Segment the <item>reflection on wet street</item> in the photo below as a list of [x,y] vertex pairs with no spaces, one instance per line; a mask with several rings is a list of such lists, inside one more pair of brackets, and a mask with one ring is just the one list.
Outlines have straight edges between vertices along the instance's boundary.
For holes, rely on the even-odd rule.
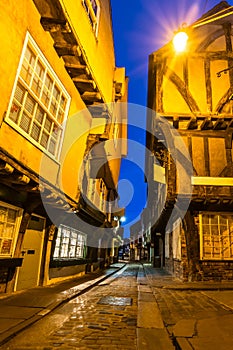
[[56,349],[65,350],[81,349],[79,350],[96,349],[119,349],[130,350],[136,349],[137,304],[137,276],[140,265],[134,264],[129,264],[121,272],[116,275],[116,278],[110,277],[88,292],[74,299],[62,307],[61,307],[17,336],[1,348],[4,350],[9,349],[20,350],[52,350]]

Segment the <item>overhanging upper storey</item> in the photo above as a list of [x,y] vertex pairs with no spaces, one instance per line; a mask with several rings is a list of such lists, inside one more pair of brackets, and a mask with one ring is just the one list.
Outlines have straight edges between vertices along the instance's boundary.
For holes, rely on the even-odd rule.
[[[40,22],[45,31],[49,32],[54,42],[54,47],[57,53],[63,60],[67,71],[73,81],[85,104],[89,106],[94,104],[110,102],[119,99],[123,90],[119,83],[115,84],[114,70],[115,68],[115,59],[113,41],[111,26],[111,19],[108,0],[100,1],[81,0],[74,3],[68,0],[64,1],[54,0],[33,0],[41,16]],[[107,22],[102,24],[100,19],[105,18],[102,22]]]

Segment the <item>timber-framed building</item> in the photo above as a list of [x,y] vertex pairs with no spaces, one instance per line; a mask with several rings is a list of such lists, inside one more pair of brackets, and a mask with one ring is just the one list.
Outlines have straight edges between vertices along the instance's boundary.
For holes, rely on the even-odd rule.
[[[186,29],[189,37],[186,51],[176,54],[171,42],[149,56],[148,107],[152,110],[148,113],[147,128],[151,131],[147,136],[147,146],[154,155],[146,160],[147,177],[153,184],[148,200],[152,225],[151,234],[154,247],[154,256],[159,256],[160,265],[184,281],[191,280],[233,280],[233,158],[232,145],[233,123],[233,62],[232,37],[233,14],[232,7],[226,1],[222,1]],[[179,139],[185,147],[184,153],[179,143]]]

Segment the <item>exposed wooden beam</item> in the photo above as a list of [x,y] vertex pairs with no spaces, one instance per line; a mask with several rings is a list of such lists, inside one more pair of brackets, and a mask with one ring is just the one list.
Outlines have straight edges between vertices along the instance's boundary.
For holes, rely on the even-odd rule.
[[96,89],[96,82],[95,84],[94,80],[84,79],[76,77],[72,78],[72,79],[78,89],[82,90],[82,92],[94,92]]
[[8,163],[4,161],[1,161],[0,166],[0,173],[3,174],[9,174],[13,173],[14,169],[14,167],[13,167]]
[[229,123],[228,127],[231,128],[233,128],[233,121],[232,119]]
[[[1,182],[6,184],[10,186],[10,185],[14,184],[21,185],[25,185],[29,184],[30,180],[31,180],[30,177],[27,176],[23,174],[17,174],[13,173],[10,175],[6,176],[6,174],[1,178]],[[34,183],[33,188],[35,185]]]
[[173,117],[173,127],[176,129],[180,128],[179,127],[179,117]]
[[81,97],[84,101],[88,103],[88,102],[90,103],[97,102],[101,102],[102,100],[101,96],[99,92],[91,92],[85,91],[81,96]]
[[65,67],[69,74],[70,74],[74,77],[77,77],[84,74],[87,76],[91,75],[90,74],[90,72],[87,66],[88,65],[81,64],[77,64],[65,62]]
[[54,45],[54,47],[56,51],[59,56],[59,57],[64,56],[76,56],[80,57],[81,55],[81,51],[78,45],[69,44],[62,42],[56,42]]
[[41,17],[40,21],[45,31],[54,32],[56,32],[60,30],[63,32],[70,32],[70,29],[66,20],[64,19],[49,17]]
[[200,112],[200,108],[198,106],[196,101],[193,97],[191,93],[188,88],[178,75],[171,69],[167,67],[166,74],[166,75],[170,81],[174,84],[181,95],[189,107],[191,112]]
[[217,120],[214,125],[213,129],[216,130],[225,130],[227,127],[227,123],[223,120],[225,119],[220,118],[222,119]]
[[213,128],[213,123],[211,119],[207,118],[202,122],[202,123],[200,127],[202,131],[203,130],[209,130]]
[[187,129],[192,130],[197,129],[198,125],[197,122],[197,118],[191,118],[187,126]]

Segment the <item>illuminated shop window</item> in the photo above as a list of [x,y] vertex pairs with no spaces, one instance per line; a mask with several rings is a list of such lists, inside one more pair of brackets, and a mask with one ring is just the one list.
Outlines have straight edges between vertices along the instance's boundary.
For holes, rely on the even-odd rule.
[[70,227],[65,226],[60,224],[57,235],[55,249],[53,257],[56,258],[85,258],[86,252],[86,235],[83,233]]
[[68,111],[68,103],[70,98],[66,91],[32,38],[27,34],[19,68],[19,74],[16,80],[7,114],[6,121],[38,147],[52,156],[58,160],[63,131],[62,126],[63,121],[66,119]]
[[0,256],[1,258],[6,257],[12,257],[13,255],[17,237],[20,222],[21,218],[22,210],[18,208],[13,206],[7,205],[4,203],[0,202]]
[[200,215],[199,221],[200,233],[201,255],[201,259],[215,259],[219,260],[228,259],[233,259],[233,215],[208,213]]
[[99,18],[100,12],[100,8],[99,1],[97,0],[82,0],[83,5],[86,11],[90,22],[94,32],[97,37],[98,30]]

